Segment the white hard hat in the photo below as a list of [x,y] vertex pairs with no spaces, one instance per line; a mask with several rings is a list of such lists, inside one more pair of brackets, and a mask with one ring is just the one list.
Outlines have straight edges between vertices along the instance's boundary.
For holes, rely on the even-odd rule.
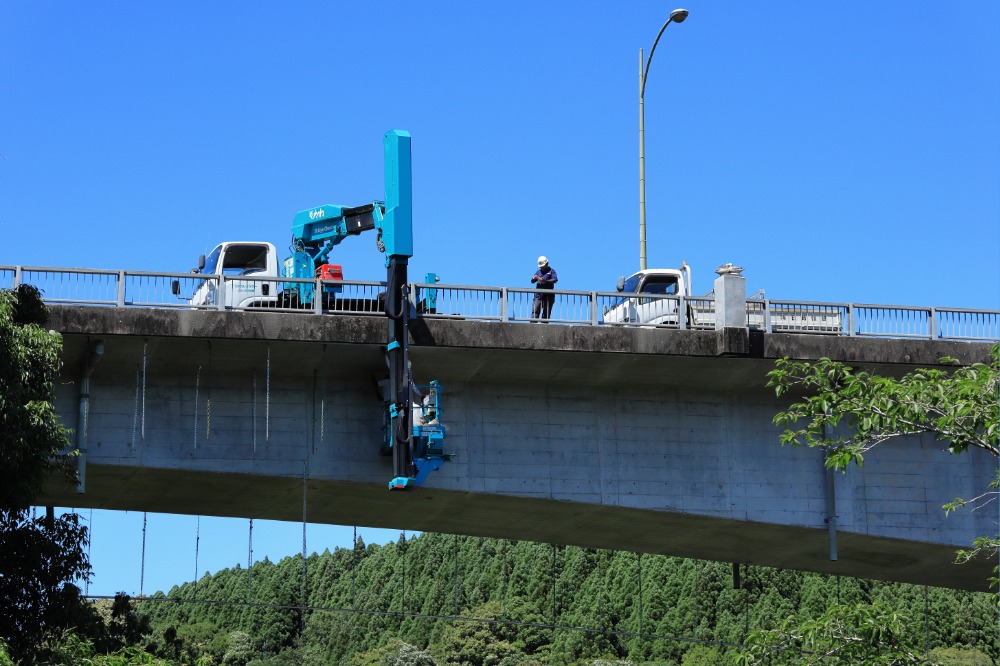
[[538,257],[538,266],[541,267],[547,264],[548,263],[548,259],[543,255]]

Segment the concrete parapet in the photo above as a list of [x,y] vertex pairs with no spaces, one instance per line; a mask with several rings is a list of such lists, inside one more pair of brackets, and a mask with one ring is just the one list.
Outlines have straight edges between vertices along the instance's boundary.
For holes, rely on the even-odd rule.
[[726,273],[721,275],[714,281],[715,309],[716,318],[715,323],[716,330],[722,330],[728,328],[747,328],[745,277],[732,273]]

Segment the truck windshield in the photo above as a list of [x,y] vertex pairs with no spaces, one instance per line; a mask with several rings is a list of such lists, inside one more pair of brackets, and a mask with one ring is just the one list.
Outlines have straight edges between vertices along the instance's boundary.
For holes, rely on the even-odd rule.
[[649,276],[641,288],[642,293],[669,295],[676,295],[678,290],[678,282],[676,277],[672,276]]
[[246,275],[262,271],[267,268],[267,247],[263,245],[246,245],[229,245],[224,254],[221,272],[227,275]]

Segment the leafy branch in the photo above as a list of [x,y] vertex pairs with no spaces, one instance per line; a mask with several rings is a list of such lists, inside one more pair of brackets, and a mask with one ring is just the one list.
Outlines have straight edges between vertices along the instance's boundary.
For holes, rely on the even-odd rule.
[[[768,376],[768,385],[780,396],[796,392],[804,397],[775,416],[774,422],[785,429],[780,438],[782,444],[826,448],[828,466],[843,471],[852,464],[861,467],[866,453],[876,446],[900,436],[930,433],[952,453],[959,454],[970,448],[982,449],[995,457],[1000,456],[998,445],[998,345],[991,348],[993,364],[980,363],[952,369],[918,369],[897,379],[856,371],[848,365],[825,358],[812,363],[780,358]],[[942,363],[955,363],[954,359],[944,358]]]
[[[850,366],[824,358],[812,363],[783,358],[777,361],[774,369],[768,373],[768,385],[780,396],[794,393],[803,397],[774,417],[774,423],[785,429],[779,438],[783,445],[819,447],[825,450],[827,467],[844,471],[852,464],[861,467],[866,453],[876,446],[905,435],[931,434],[953,454],[962,454],[970,448],[980,449],[999,458],[1000,406],[998,399],[998,366],[1000,362],[1000,344],[994,344],[990,351],[992,363],[961,366],[953,358],[942,358],[941,363],[956,366],[948,369],[918,369],[897,379],[856,371]],[[987,491],[969,500],[958,498],[942,506],[947,514],[959,508],[980,509],[997,499],[1000,482],[999,472]],[[1000,535],[978,537],[971,549],[958,551],[957,562],[964,563],[982,554],[994,555],[1000,547]],[[995,576],[990,584],[1000,582]]]
[[858,663],[888,665],[916,663],[924,663],[913,648],[913,637],[907,634],[907,619],[884,603],[877,602],[872,604],[848,605],[832,605],[819,618],[790,617],[777,628],[753,631],[747,636],[745,648],[736,655],[734,661],[740,666],[752,666],[760,664],[854,664]]

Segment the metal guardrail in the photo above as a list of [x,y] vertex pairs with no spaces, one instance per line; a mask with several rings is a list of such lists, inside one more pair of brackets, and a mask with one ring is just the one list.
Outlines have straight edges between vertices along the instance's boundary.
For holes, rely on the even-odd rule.
[[[0,266],[0,288],[10,288],[26,282],[40,288],[46,303],[117,307],[143,307],[193,309],[227,309],[241,290],[253,293],[255,285],[266,284],[271,300],[247,306],[281,312],[382,314],[385,282],[300,280],[246,275],[221,275],[12,266]],[[754,330],[845,336],[983,341],[1000,340],[1000,311],[926,307],[756,299],[748,299],[746,325]],[[689,298],[648,294],[628,295],[616,292],[553,290],[555,302],[549,322],[555,324],[713,330],[716,299],[709,297]],[[410,298],[418,317],[507,322],[531,322],[535,289],[415,283],[410,285]],[[307,284],[323,296],[307,303],[279,296],[286,285]],[[189,297],[204,287],[211,294],[202,304],[192,305]],[[180,294],[173,293],[175,282]]]

